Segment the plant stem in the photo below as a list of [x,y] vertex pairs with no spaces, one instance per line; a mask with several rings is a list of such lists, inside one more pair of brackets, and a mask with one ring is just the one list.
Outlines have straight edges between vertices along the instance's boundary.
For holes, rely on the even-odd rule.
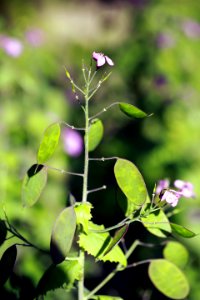
[[[82,199],[82,203],[86,202],[87,201],[88,189],[88,180],[89,160],[89,136],[88,138],[89,130],[89,100],[88,102],[89,87],[90,73],[88,76],[88,80],[86,84],[85,101],[84,114],[85,112],[85,141],[84,139],[85,144],[84,163],[83,185]],[[84,298],[84,272],[85,256],[84,249],[83,251],[80,247],[79,254],[79,261],[81,266],[82,272],[81,270],[82,275],[78,283],[78,300],[83,300]]]

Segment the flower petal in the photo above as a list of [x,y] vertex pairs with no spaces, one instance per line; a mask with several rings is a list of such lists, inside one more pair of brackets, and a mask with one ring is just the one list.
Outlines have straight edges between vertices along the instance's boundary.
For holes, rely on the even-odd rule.
[[106,62],[109,64],[107,65],[113,66],[114,64],[114,62],[107,56],[105,56]]

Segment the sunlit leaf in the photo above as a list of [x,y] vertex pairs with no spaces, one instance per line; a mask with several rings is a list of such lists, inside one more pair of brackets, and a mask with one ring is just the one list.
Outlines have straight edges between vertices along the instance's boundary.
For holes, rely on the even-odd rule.
[[12,245],[11,247],[7,248],[5,252],[3,254],[0,261],[0,286],[4,285],[10,276],[13,270],[15,263],[17,255],[17,249],[16,245]]
[[185,238],[191,238],[195,236],[196,236],[196,234],[190,230],[181,225],[176,224],[174,223],[170,223],[172,229],[172,233],[175,233]]
[[125,114],[130,117],[133,118],[142,118],[147,117],[147,114],[143,111],[131,104],[127,103],[120,102],[119,105],[120,110]]
[[4,220],[0,220],[0,244],[1,246],[4,242],[6,238],[7,233],[7,229],[6,224]]
[[151,213],[144,217],[141,217],[141,220],[143,224],[147,229],[150,232],[155,235],[159,237],[166,237],[165,231],[166,232],[171,233],[171,229],[169,221],[162,209],[156,211]]
[[128,229],[129,225],[124,225],[124,226],[120,228],[120,229],[116,231],[114,237],[113,237],[111,242],[106,250],[104,254],[105,255],[111,251],[122,239],[126,233]]
[[47,180],[47,168],[42,165],[33,164],[31,167],[27,172],[23,180],[22,187],[22,200],[23,206],[28,207],[29,207],[35,204],[39,198],[46,184]]
[[187,250],[181,243],[173,241],[169,241],[165,247],[163,251],[163,257],[170,261],[176,265],[181,268],[184,268],[188,261],[189,255],[188,251]]
[[75,280],[79,280],[81,275],[81,267],[77,259],[72,261],[65,261],[62,263],[58,265],[51,265],[45,272],[40,280],[36,291],[37,295],[43,295],[47,293],[47,291],[53,290],[56,289],[63,287],[68,290],[71,289],[75,281]]
[[135,209],[135,206],[142,206],[146,200],[147,196],[147,192],[145,183],[141,174],[135,165],[129,161],[124,159],[117,159],[117,160],[114,167],[114,171],[115,177],[120,188],[127,198],[128,203],[129,201],[129,206],[133,206],[133,209]]
[[89,234],[81,233],[79,236],[79,245],[89,254],[93,256],[98,260],[108,261],[113,262],[119,263],[125,267],[127,263],[126,258],[120,247],[118,245],[113,248],[109,253],[104,256],[104,254],[106,250],[110,243],[112,243],[112,239],[109,233],[107,232],[95,232],[91,230],[93,230],[97,231],[105,229],[103,225],[97,225],[91,222],[89,222],[90,229],[88,233]]
[[60,135],[60,125],[59,123],[55,123],[51,125],[45,130],[42,141],[41,141],[39,149],[37,154],[37,158],[38,164],[42,164],[49,160],[52,156],[54,153],[58,143]]
[[69,207],[65,208],[59,215],[54,225],[51,237],[50,251],[52,259],[55,264],[59,264],[60,263],[64,260],[71,248],[75,232],[76,226],[76,216],[73,205]]
[[76,215],[77,224],[80,225],[82,225],[83,231],[87,233],[88,231],[88,226],[89,222],[88,221],[92,218],[91,211],[92,207],[91,203],[87,202],[83,203],[79,203],[74,207]]
[[92,151],[98,146],[102,139],[104,130],[103,128],[103,124],[102,124],[101,120],[97,119],[94,119],[91,124],[89,128],[89,151]]
[[183,299],[188,296],[189,290],[189,285],[187,280],[185,276],[179,268],[175,265],[169,261],[164,259],[156,259],[158,260],[154,260],[150,263],[148,271],[149,275],[149,276],[152,282],[159,291],[171,299]]

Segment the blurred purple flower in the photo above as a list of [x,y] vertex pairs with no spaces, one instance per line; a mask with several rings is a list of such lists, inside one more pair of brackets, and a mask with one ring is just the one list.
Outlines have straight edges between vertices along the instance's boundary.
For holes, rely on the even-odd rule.
[[62,135],[64,144],[64,148],[67,153],[71,156],[73,157],[77,157],[82,153],[83,149],[83,141],[81,136],[79,132],[73,129],[67,128],[63,130],[63,134]]
[[192,20],[188,20],[182,23],[182,28],[185,34],[190,38],[199,38],[200,36],[200,23],[197,22]]
[[167,189],[169,186],[169,180],[167,179],[162,179],[164,180],[160,180],[157,185],[156,188],[156,194],[159,195],[163,189]]
[[114,62],[107,56],[102,53],[93,52],[92,54],[92,58],[98,63],[96,64],[97,68],[98,68],[102,66],[106,63],[111,66],[115,65],[114,64]]
[[179,191],[182,195],[183,197],[190,198],[195,196],[194,192],[194,188],[192,184],[189,182],[184,181],[180,180],[175,180],[174,182],[174,186],[179,189]]
[[15,38],[7,37],[9,36],[2,36],[4,35],[0,36],[0,46],[9,56],[16,57],[20,56],[23,50],[23,46],[20,40]]
[[169,48],[174,46],[175,42],[174,38],[169,34],[165,33],[162,33],[158,35],[156,39],[156,43],[158,48]]
[[44,40],[44,34],[42,30],[38,28],[35,28],[28,30],[25,34],[27,40],[29,44],[35,47],[37,47],[43,44]]
[[173,207],[175,207],[178,203],[179,200],[182,195],[178,192],[173,190],[165,190],[163,194],[162,193],[160,197],[161,201],[165,201]]
[[156,87],[160,88],[161,87],[166,85],[167,84],[167,80],[165,76],[163,75],[157,75],[154,80]]

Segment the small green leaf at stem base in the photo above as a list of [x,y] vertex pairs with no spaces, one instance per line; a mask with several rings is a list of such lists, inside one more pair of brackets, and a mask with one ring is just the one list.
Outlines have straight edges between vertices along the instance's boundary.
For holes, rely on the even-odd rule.
[[149,276],[150,278],[155,287],[163,294],[171,299],[185,299],[189,293],[189,285],[187,280],[185,276],[181,270],[175,265],[171,262],[165,259],[157,259],[152,261],[151,262],[148,270]]
[[22,183],[22,189],[21,193],[22,197],[22,203],[24,207],[30,207],[34,205],[38,200],[46,184],[47,180],[47,168],[42,165],[35,164],[30,167],[25,176]]
[[37,155],[37,160],[38,164],[42,164],[49,160],[52,156],[54,153],[58,143],[60,135],[60,125],[59,123],[55,123],[51,125],[45,130],[42,141],[41,141],[39,149]]
[[120,228],[120,229],[116,231],[114,237],[113,237],[111,242],[105,252],[104,255],[108,254],[118,243],[119,245],[119,243],[122,239],[126,233],[128,229],[129,225],[124,225],[124,226]]
[[71,248],[75,232],[76,226],[76,216],[73,205],[69,207],[65,208],[59,215],[55,223],[52,231],[50,247],[50,253],[54,264],[58,264],[62,262],[64,260]]

